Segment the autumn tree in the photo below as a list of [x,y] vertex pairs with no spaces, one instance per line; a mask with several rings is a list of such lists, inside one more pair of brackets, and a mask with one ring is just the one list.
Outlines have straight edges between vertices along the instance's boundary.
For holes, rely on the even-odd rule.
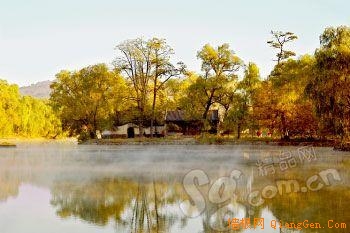
[[49,104],[47,100],[36,99],[30,96],[25,96],[20,98],[20,106],[17,111],[18,115],[20,116],[20,120],[17,127],[17,135],[33,137],[38,137],[55,138],[61,134],[62,134],[62,128],[61,121],[52,108]]
[[225,131],[230,132],[232,128],[235,128],[237,133],[237,138],[239,139],[241,135],[241,131],[248,128],[252,133],[256,126],[254,110],[255,104],[256,93],[260,87],[261,80],[260,79],[259,69],[256,64],[250,62],[245,68],[244,75],[243,79],[237,83],[235,91],[228,94],[225,103],[220,102],[221,105],[224,106],[226,115],[224,115],[223,124]]
[[148,97],[150,91],[150,87],[149,87],[151,79],[150,70],[151,65],[150,60],[151,55],[149,50],[147,50],[147,42],[139,38],[138,39],[130,40],[125,41],[116,47],[122,54],[122,56],[116,58],[114,62],[115,68],[124,74],[125,74],[129,82],[129,86],[131,87],[128,92],[128,98],[133,100],[136,102],[138,113],[137,119],[139,127],[139,131],[140,137],[143,133],[143,123],[146,113],[146,109]]
[[182,103],[181,101],[183,100],[187,93],[186,92],[187,88],[191,85],[193,80],[191,78],[189,74],[190,73],[187,73],[186,78],[175,78],[170,80],[165,84],[164,93],[166,101],[165,106],[165,110],[170,110],[174,109],[181,108]]
[[0,136],[5,137],[10,136],[41,137],[54,138],[62,133],[60,120],[46,100],[41,100],[26,96],[20,96],[18,85],[9,85],[5,80],[0,80]]
[[276,129],[283,138],[287,139],[291,136],[311,137],[316,134],[317,128],[317,122],[314,115],[311,100],[304,96],[304,91],[311,76],[314,64],[314,58],[309,55],[305,55],[296,60],[290,59],[275,66],[268,79],[263,82],[260,90],[257,96],[257,103],[256,107],[258,120],[262,126],[268,128],[271,133]]
[[[279,79],[283,79],[283,73],[280,72],[284,72],[283,68],[283,62],[284,62],[291,57],[296,55],[295,52],[288,50],[285,48],[286,44],[295,40],[298,38],[294,33],[290,32],[275,31],[271,31],[272,36],[272,40],[268,41],[267,43],[273,48],[278,50],[278,51],[276,55],[276,59],[277,63],[270,75],[269,77],[270,79],[272,75],[275,80]],[[288,131],[286,127],[285,128],[286,123],[285,122],[286,120],[285,111],[281,111],[277,110],[275,111],[276,117],[279,116],[281,120],[283,126],[282,127],[283,137],[287,139],[289,138]],[[272,92],[275,90],[270,89],[270,99],[273,99],[275,97]],[[270,83],[271,80],[266,81]],[[271,84],[270,87],[272,87]]]
[[19,101],[19,90],[17,85],[12,85],[8,84],[5,80],[0,80],[0,136],[9,136],[14,134],[14,130],[19,121],[19,117],[17,113],[18,108],[20,104]]
[[224,98],[230,98],[228,94],[234,92],[237,80],[237,71],[241,68],[243,63],[240,58],[237,57],[234,52],[230,49],[228,44],[221,45],[215,48],[208,44],[207,44],[198,52],[197,57],[202,61],[201,69],[203,73],[196,78],[195,82],[188,87],[187,101],[191,108],[196,110],[199,113],[204,125],[206,124],[209,110],[215,104],[220,104]]
[[313,101],[316,109],[317,115],[322,123],[323,135],[339,135],[342,140],[349,140],[350,126],[350,56],[350,28],[346,26],[341,26],[336,28],[332,27],[326,29],[320,37],[320,48],[316,50],[315,55],[316,61],[314,73],[307,87],[306,91]]
[[152,111],[151,126],[151,138],[153,135],[154,129],[153,127],[155,119],[155,110],[157,98],[159,91],[163,89],[165,83],[173,77],[178,76],[185,71],[185,66],[182,62],[178,62],[178,67],[175,67],[170,61],[171,55],[174,53],[172,48],[168,45],[164,39],[154,38],[148,41],[148,45],[151,50],[151,63],[154,67],[154,71],[152,75],[153,87]]
[[238,116],[241,115],[244,117],[238,117],[237,133],[237,137],[240,138],[241,127],[243,126],[248,127],[252,136],[254,131],[257,126],[257,122],[256,120],[255,113],[257,93],[258,90],[261,86],[261,81],[260,74],[258,66],[254,63],[250,62],[247,66],[245,70],[243,79],[238,83],[238,88],[240,95],[241,103],[238,109]]
[[235,128],[236,132],[237,139],[240,139],[242,130],[247,124],[249,118],[248,114],[249,110],[246,99],[245,98],[241,93],[234,93],[232,97],[233,97],[230,103],[230,107],[226,114],[224,116],[223,122],[222,126],[224,130],[224,132],[229,133]]
[[73,134],[81,133],[84,127],[93,138],[97,130],[101,130],[103,126],[103,121],[108,118],[121,103],[124,88],[124,81],[118,73],[109,69],[105,64],[98,64],[96,65],[89,66],[77,71],[62,71],[56,75],[56,80],[51,86],[52,91],[50,100],[56,111],[60,113],[64,129],[69,131]]
[[121,55],[114,62],[115,67],[123,73],[127,78],[132,89],[132,92],[130,98],[136,102],[138,111],[139,112],[138,121],[140,136],[143,134],[143,126],[146,115],[146,110],[149,100],[149,96],[151,96],[151,137],[154,131],[153,127],[155,119],[156,103],[159,91],[163,88],[165,83],[171,78],[180,74],[184,70],[184,66],[182,63],[178,63],[178,68],[169,61],[174,52],[164,39],[154,38],[146,41],[140,38],[136,39],[128,40],[118,45],[116,48],[120,51]]

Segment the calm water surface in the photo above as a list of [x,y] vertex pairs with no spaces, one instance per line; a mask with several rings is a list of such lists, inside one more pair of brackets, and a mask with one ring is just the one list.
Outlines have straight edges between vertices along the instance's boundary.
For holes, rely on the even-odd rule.
[[[0,148],[0,233],[31,233],[148,232],[245,232],[350,232],[350,153],[334,151],[330,148],[311,148],[259,146],[85,146],[49,143],[51,144],[23,144],[15,148]],[[287,224],[300,222],[309,223],[298,228]],[[320,229],[312,229],[310,223],[319,223]],[[238,226],[234,224],[227,226],[229,222],[241,222]],[[199,174],[205,178],[201,185],[201,177],[195,177]],[[185,175],[188,179],[184,187],[183,183]],[[340,229],[344,222],[347,228]],[[198,204],[205,207],[203,212]],[[231,229],[239,226],[239,230]],[[189,215],[198,216],[190,218]]]

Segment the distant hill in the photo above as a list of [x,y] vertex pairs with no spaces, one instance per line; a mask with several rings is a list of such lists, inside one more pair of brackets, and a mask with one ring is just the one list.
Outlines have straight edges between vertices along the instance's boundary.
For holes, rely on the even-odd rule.
[[20,87],[20,92],[22,95],[29,96],[46,99],[50,97],[51,90],[50,87],[53,81],[52,81],[46,80],[48,81],[44,81],[33,84],[29,86]]

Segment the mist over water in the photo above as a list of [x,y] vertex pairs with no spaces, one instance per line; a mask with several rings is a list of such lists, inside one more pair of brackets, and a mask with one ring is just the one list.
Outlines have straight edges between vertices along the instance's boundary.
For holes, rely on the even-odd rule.
[[[326,226],[329,219],[350,224],[349,198],[350,196],[349,185],[350,152],[335,152],[330,148],[314,148],[318,160],[293,165],[282,171],[278,162],[281,152],[288,151],[293,155],[297,153],[298,147],[257,146],[231,146],[192,145],[106,146],[45,143],[38,144],[19,144],[17,148],[0,148],[0,233],[25,232],[75,232],[214,232],[219,226],[226,227],[227,217],[246,218],[265,218],[265,230],[256,230],[242,229],[241,232],[273,232],[268,223],[274,219],[287,222],[308,220],[312,222],[319,222]],[[258,206],[252,206],[247,200],[247,196],[255,190],[261,191],[264,187],[275,184],[277,180],[297,180],[303,186],[307,179],[327,169],[335,169],[341,177],[341,181],[335,181],[330,177],[331,184],[317,191],[278,194],[271,198],[265,198],[264,203]],[[204,171],[209,177],[209,184],[197,187],[206,201],[206,209],[198,218],[189,218],[179,209],[180,203],[190,199],[182,183],[186,174],[195,169]],[[242,176],[237,183],[237,187],[231,199],[219,206],[209,202],[207,195],[214,182],[220,178],[229,176],[234,169],[242,172]],[[274,174],[260,175],[257,163],[267,158],[272,159],[272,165],[275,170]],[[323,228],[317,232],[349,232],[344,229],[333,229]],[[216,211],[224,205],[230,209],[229,214]],[[314,232],[315,229],[293,229],[297,232]]]

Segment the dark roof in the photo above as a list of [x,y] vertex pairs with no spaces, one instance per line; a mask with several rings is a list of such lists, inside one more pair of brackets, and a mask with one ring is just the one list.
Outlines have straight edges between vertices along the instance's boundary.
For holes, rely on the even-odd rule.
[[[186,112],[183,110],[176,110],[172,111],[167,111],[166,116],[166,121],[170,122],[183,121],[192,121],[195,119],[188,119],[186,116]],[[219,119],[218,110],[210,110],[208,113],[208,119],[211,121],[219,121]]]
[[176,110],[174,111],[167,111],[166,116],[166,121],[185,121],[185,111],[181,110]]

